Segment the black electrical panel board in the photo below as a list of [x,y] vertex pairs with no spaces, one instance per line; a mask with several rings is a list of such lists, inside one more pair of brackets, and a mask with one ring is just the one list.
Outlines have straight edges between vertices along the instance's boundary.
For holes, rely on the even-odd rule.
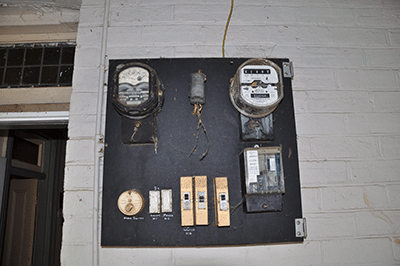
[[[291,77],[286,75],[288,59],[268,59],[282,70],[283,97],[269,118],[273,125],[266,139],[242,139],[241,113],[232,105],[230,97],[230,84],[238,69],[248,58],[162,58],[148,59],[110,60],[107,99],[102,202],[102,213],[101,246],[158,247],[231,246],[302,242],[304,238],[295,230],[295,219],[302,218],[298,157]],[[277,168],[283,177],[284,191],[280,194],[263,194],[256,200],[246,194],[244,149],[273,147],[280,152],[270,158],[264,169],[275,171]],[[154,88],[130,87],[119,93],[119,100],[130,108],[153,96],[158,109],[148,115],[140,110],[146,117],[137,118],[126,116],[115,108],[116,87],[123,82],[134,84],[138,82],[116,73],[135,75],[136,80],[153,79]],[[202,101],[200,116],[194,115],[194,105],[189,97],[190,93],[199,94]],[[206,193],[196,192],[194,176],[206,176]],[[193,207],[193,225],[183,227],[182,212]],[[227,189],[221,193],[217,192],[216,177],[226,177]],[[228,225],[216,219],[217,209],[229,212]],[[190,193],[182,194],[184,183],[182,177],[193,177],[193,190],[188,179]],[[200,91],[191,91],[192,82],[199,82]],[[250,75],[259,69],[251,67],[243,73]],[[253,178],[255,186],[263,186],[261,179]],[[203,224],[196,224],[196,215],[202,215]],[[200,79],[193,81],[192,73],[201,73]],[[261,81],[256,80],[249,87],[258,85],[266,87]],[[265,68],[259,73],[269,75],[271,68]],[[207,136],[198,121],[202,120]],[[131,71],[121,72],[127,65]],[[163,198],[165,190],[171,198]],[[154,70],[157,76],[147,76]],[[130,116],[138,111],[133,107]],[[263,92],[264,98],[270,97],[268,93]],[[160,97],[155,99],[152,90]],[[197,140],[197,146],[189,157]],[[200,94],[203,83],[204,95]],[[195,212],[200,207],[203,212]],[[136,70],[143,74],[135,74]],[[208,145],[208,153],[204,155]]]

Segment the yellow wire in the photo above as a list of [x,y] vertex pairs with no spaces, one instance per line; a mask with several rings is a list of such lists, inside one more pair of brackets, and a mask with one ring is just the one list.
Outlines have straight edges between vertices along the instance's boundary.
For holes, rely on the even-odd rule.
[[225,44],[226,36],[227,32],[231,17],[233,11],[234,1],[235,0],[232,0],[231,3],[230,13],[229,14],[226,25],[223,39],[222,52],[223,58],[225,58]]

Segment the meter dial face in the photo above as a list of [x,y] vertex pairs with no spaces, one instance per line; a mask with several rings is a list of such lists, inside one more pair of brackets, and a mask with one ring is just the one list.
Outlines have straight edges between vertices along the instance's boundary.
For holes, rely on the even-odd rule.
[[278,90],[277,83],[279,82],[278,73],[273,67],[265,65],[245,65],[240,71],[240,94],[243,100],[249,104],[256,107],[267,107],[274,104],[278,101]]
[[149,90],[150,79],[150,75],[149,71],[141,67],[130,67],[120,72],[118,78],[118,101],[123,104],[127,106],[137,106],[145,102],[149,99],[150,89]]
[[143,197],[138,191],[134,190],[129,190],[124,192],[119,196],[118,201],[118,207],[120,211],[124,214],[128,216],[132,216],[137,214],[142,211],[142,210],[144,206],[144,199]]

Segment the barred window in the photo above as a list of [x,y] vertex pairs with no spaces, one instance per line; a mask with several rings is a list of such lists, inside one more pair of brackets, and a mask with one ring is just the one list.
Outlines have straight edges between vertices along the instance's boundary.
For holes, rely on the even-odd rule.
[[73,68],[75,49],[75,44],[63,43],[55,44],[25,44],[0,47],[0,88],[35,87],[72,86],[72,81]]

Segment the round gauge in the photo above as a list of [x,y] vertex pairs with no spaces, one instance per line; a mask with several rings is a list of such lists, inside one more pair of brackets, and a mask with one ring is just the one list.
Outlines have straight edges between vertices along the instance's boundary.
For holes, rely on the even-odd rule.
[[127,190],[120,195],[118,199],[118,207],[120,211],[124,214],[128,216],[132,216],[137,214],[141,212],[144,206],[144,199],[142,195],[138,191],[134,190]]
[[274,111],[283,97],[283,90],[281,70],[275,63],[266,59],[250,59],[242,64],[238,69],[233,79],[231,80],[230,93],[231,102],[237,110],[245,116],[257,118],[263,117]]
[[150,115],[160,111],[163,103],[163,86],[161,85],[154,69],[147,65],[137,62],[131,62],[118,65],[113,74],[113,81],[112,85],[113,89],[113,95],[112,102],[117,111],[122,115],[131,119],[142,119]]
[[150,91],[149,86],[149,71],[141,67],[129,67],[119,73],[118,84],[118,99],[120,103],[129,106],[137,106],[145,102],[149,99],[149,95]]
[[141,67],[129,67],[119,73],[119,84],[127,83],[130,84],[134,85],[145,82],[145,83],[149,83],[149,71]]

